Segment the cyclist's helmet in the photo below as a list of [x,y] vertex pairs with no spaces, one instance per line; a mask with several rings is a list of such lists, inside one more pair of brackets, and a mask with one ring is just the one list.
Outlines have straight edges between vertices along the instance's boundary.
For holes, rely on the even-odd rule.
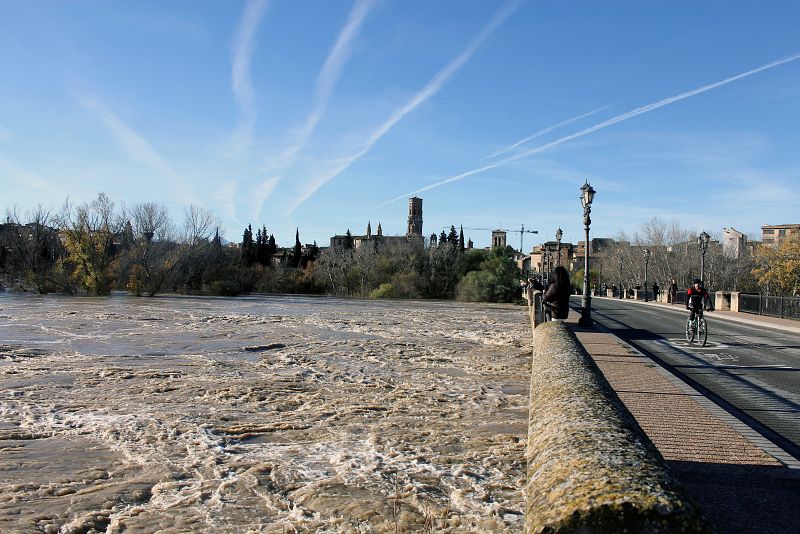
[[693,281],[693,284],[698,284],[702,285],[703,283],[701,279],[697,278],[696,277]]

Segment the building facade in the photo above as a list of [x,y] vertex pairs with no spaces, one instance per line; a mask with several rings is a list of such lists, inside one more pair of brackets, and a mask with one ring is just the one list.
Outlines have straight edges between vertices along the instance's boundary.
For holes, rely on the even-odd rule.
[[743,233],[738,231],[733,228],[723,228],[722,235],[723,237],[722,242],[723,254],[727,257],[733,259],[740,259],[746,255],[748,250],[748,237]]
[[498,247],[505,248],[507,244],[507,232],[499,229],[492,231],[492,235],[491,240],[492,244],[491,246],[493,249]]
[[407,231],[407,236],[415,235],[422,237],[423,234],[422,199],[417,197],[413,197],[409,199],[409,207]]
[[762,243],[767,246],[771,246],[775,248],[779,247],[781,243],[791,237],[800,235],[800,224],[787,224],[783,225],[766,225],[762,226]]

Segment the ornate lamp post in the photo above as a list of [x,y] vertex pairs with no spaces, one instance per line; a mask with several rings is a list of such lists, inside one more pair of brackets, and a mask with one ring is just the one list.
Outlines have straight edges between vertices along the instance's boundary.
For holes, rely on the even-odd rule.
[[623,259],[621,255],[618,260],[619,264],[619,283],[618,287],[619,297],[621,300],[623,297],[622,276],[623,263]]
[[710,238],[710,236],[704,231],[698,236],[697,241],[700,249],[701,255],[701,270],[700,277],[701,281],[705,282],[704,273],[705,256],[707,252]]
[[648,303],[648,268],[649,260],[651,253],[649,249],[645,249],[643,253],[644,257],[645,265],[645,269],[644,292],[644,301]]
[[563,233],[560,227],[557,230],[555,235],[557,244],[557,266],[561,266],[561,249],[560,245],[562,237],[563,237]]
[[579,321],[579,325],[587,327],[592,326],[591,311],[591,297],[589,294],[589,251],[590,247],[589,236],[589,230],[591,222],[590,216],[591,206],[595,192],[587,180],[581,188],[581,202],[584,212],[585,239],[584,260],[584,274],[581,316]]

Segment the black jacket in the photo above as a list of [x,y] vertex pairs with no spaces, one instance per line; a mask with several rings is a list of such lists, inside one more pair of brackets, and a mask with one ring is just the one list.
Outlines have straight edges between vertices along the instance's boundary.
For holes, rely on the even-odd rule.
[[571,289],[569,286],[557,289],[557,285],[552,282],[543,296],[543,302],[550,303],[554,314],[554,317],[558,319],[565,319],[568,317],[569,307],[569,301]]

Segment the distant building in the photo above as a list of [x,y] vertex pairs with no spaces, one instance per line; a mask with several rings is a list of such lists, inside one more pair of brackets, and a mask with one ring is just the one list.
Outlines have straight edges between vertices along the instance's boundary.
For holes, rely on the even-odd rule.
[[767,246],[778,248],[782,242],[792,236],[796,236],[800,235],[800,224],[786,224],[784,225],[766,225],[762,226],[762,243]]
[[[409,201],[407,234],[403,236],[384,236],[380,221],[378,224],[376,233],[372,234],[371,222],[368,222],[365,235],[336,235],[330,238],[330,248],[335,250],[347,247],[348,239],[352,240],[352,245],[354,249],[358,249],[363,246],[368,245],[376,245],[384,243],[407,241],[410,237],[414,236],[422,238],[422,199],[417,197],[411,197]],[[431,237],[435,244],[435,235]]]
[[722,244],[723,254],[727,257],[733,259],[740,259],[746,255],[748,250],[748,237],[743,233],[738,231],[733,228],[723,228],[722,234],[723,234]]
[[544,274],[553,272],[556,266],[561,265],[571,270],[570,262],[573,256],[573,251],[574,247],[571,243],[565,242],[560,243],[560,249],[561,251],[560,258],[558,253],[559,245],[558,241],[549,241],[539,245],[535,246],[529,254],[524,256],[518,261],[518,265],[523,271],[527,271]]
[[408,236],[415,235],[422,237],[423,222],[422,211],[422,199],[417,197],[413,197],[409,199],[409,208],[408,219],[407,234]]
[[507,232],[504,230],[499,229],[492,231],[491,243],[493,244],[491,246],[493,249],[499,247],[504,249],[507,245]]

